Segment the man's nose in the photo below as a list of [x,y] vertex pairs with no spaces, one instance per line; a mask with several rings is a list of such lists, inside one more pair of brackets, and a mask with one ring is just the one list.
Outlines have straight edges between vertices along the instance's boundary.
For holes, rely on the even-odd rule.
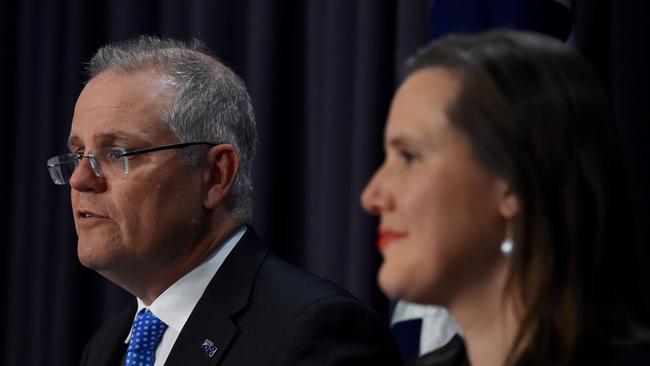
[[83,157],[71,176],[69,182],[72,189],[82,192],[103,192],[106,188],[106,181],[104,177],[99,177],[93,169],[89,158]]

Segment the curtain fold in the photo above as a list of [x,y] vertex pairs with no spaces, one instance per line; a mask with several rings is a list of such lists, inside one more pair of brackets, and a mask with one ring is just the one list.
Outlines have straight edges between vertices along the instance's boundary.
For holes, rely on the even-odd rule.
[[[76,257],[76,242],[69,200],[69,188],[52,185],[45,167],[45,160],[64,151],[75,101],[84,84],[84,67],[95,50],[106,42],[131,38],[144,33],[187,39],[195,36],[204,40],[212,52],[241,75],[248,85],[254,104],[260,141],[254,167],[254,224],[261,237],[283,258],[342,285],[386,317],[388,303],[377,287],[375,278],[380,259],[375,246],[376,220],[364,214],[358,204],[361,190],[382,159],[383,128],[390,100],[400,79],[403,60],[426,41],[430,11],[438,0],[331,0],[325,1],[213,0],[161,1],[0,0],[0,38],[4,50],[0,62],[4,75],[0,106],[2,110],[3,158],[2,200],[5,213],[0,225],[6,241],[0,248],[0,365],[75,365],[86,340],[102,322],[125,306],[132,296],[80,265]],[[642,16],[649,13],[647,1],[575,0],[574,28],[578,44],[609,82],[631,152],[638,181],[637,194],[647,206],[650,179],[645,164],[648,114],[644,103],[648,98],[648,26]]]
[[196,37],[204,40],[210,50],[246,80],[255,106],[260,142],[254,168],[254,225],[260,235],[279,256],[344,286],[385,316],[389,306],[374,281],[380,258],[375,248],[375,221],[361,212],[358,201],[359,192],[381,159],[382,133],[388,105],[395,87],[396,49],[405,49],[402,38],[413,48],[423,29],[412,26],[408,19],[396,22],[396,8],[420,17],[413,24],[425,24],[426,12],[409,11],[410,7],[426,7],[427,0],[404,2],[394,0],[366,1],[232,1],[190,0],[134,1],[26,0],[18,2],[0,1],[0,39],[5,48],[0,64],[5,71],[2,99],[5,170],[2,181],[5,216],[1,226],[7,242],[1,248],[0,365],[76,365],[84,344],[97,327],[131,301],[131,295],[80,265],[76,257],[76,239],[69,200],[69,188],[52,185],[44,163],[48,158],[65,151],[74,104],[85,80],[84,69],[93,52],[105,43],[150,34],[186,39]]

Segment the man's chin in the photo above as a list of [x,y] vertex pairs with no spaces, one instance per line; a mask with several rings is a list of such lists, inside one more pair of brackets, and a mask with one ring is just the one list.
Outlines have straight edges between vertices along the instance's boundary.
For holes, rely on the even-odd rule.
[[85,267],[89,269],[97,271],[106,270],[108,266],[107,265],[106,261],[102,261],[96,258],[87,256],[85,255],[78,254],[78,258],[81,264]]
[[109,270],[119,262],[118,254],[116,250],[111,250],[110,246],[106,243],[99,243],[79,240],[77,248],[78,259],[83,266],[96,271],[102,271]]

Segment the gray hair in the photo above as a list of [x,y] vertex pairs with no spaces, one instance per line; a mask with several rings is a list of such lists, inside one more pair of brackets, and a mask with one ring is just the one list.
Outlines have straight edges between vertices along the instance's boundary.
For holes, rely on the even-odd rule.
[[[147,36],[142,36],[136,39],[107,45],[99,49],[90,61],[88,72],[91,79],[106,70],[130,73],[153,70],[168,78],[176,90],[175,102],[161,117],[161,123],[170,129],[180,142],[197,142],[201,141],[232,144],[238,150],[240,161],[240,167],[231,191],[225,202],[226,208],[239,219],[248,220],[252,215],[252,186],[251,171],[256,141],[255,119],[251,101],[244,82],[229,68],[207,52],[203,44],[197,40],[193,40],[190,44],[180,41]],[[206,147],[197,146],[184,149],[184,157],[189,162],[195,161],[206,152]]]

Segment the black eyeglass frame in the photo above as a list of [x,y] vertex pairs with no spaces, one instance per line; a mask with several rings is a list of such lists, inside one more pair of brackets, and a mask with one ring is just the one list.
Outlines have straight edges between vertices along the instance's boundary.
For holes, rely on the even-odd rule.
[[189,142],[185,143],[180,143],[163,145],[152,147],[133,150],[127,150],[115,157],[127,157],[152,152],[171,149],[180,149],[191,146],[198,145],[203,145],[216,146],[221,144],[216,143],[206,142]]
[[[75,170],[82,158],[86,158],[90,161],[92,169],[96,176],[103,177],[97,157],[93,151],[89,151],[87,155],[82,152],[58,155],[48,160],[47,167],[50,172],[51,177],[55,184],[60,185],[64,185],[69,183],[69,177],[64,179],[59,167],[70,164],[69,160],[65,162],[51,162],[56,159],[63,157],[73,158],[75,168],[71,171]],[[112,149],[118,153],[113,155],[114,159],[124,158],[124,164],[125,174],[128,174],[128,157],[156,151],[175,149],[179,149],[191,146],[200,145],[217,146],[221,143],[203,142],[188,142],[182,143],[169,144],[151,147],[132,150],[127,150],[123,148],[108,148],[107,151]]]

